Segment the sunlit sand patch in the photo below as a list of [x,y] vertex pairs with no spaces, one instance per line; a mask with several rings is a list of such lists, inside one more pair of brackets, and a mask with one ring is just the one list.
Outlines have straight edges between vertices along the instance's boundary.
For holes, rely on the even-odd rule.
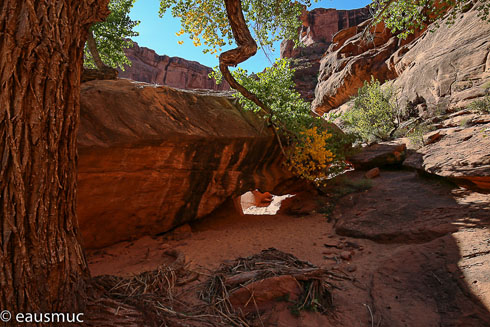
[[[274,215],[278,212],[281,207],[281,202],[286,199],[295,196],[290,194],[280,196],[276,195],[271,195],[268,197],[265,195],[269,193],[261,193],[257,191],[250,191],[243,194],[240,198],[240,203],[243,214],[248,215]],[[261,201],[261,197],[268,199],[271,201]]]

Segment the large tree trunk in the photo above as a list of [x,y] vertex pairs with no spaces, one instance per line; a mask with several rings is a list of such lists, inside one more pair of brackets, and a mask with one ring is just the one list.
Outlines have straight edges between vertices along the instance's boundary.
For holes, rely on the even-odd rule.
[[14,313],[19,312],[75,312],[82,309],[84,297],[84,281],[88,274],[87,266],[79,240],[76,216],[76,136],[79,117],[79,101],[83,48],[90,25],[108,14],[107,6],[108,0],[1,0],[0,5],[0,235],[0,310],[7,309]]

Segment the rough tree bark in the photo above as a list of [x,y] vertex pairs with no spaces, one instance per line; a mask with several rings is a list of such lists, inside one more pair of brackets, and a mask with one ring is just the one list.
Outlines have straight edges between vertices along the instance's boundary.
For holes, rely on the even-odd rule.
[[89,276],[83,252],[79,242],[76,214],[76,137],[79,115],[80,78],[82,69],[83,49],[89,27],[93,22],[103,19],[108,13],[107,6],[108,0],[1,0],[0,5],[0,248],[0,310],[7,309],[13,312],[75,312],[83,308],[84,290],[84,279]]

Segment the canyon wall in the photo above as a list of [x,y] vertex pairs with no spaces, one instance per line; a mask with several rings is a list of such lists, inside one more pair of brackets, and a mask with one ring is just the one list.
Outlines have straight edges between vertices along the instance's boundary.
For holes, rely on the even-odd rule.
[[[490,23],[481,20],[474,6],[458,16],[452,25],[447,25],[444,20],[438,22],[439,27],[430,26],[424,31],[420,31],[403,40],[394,35],[381,24],[370,27],[369,38],[362,37],[369,21],[338,32],[333,38],[333,42],[321,60],[320,73],[313,103],[313,110],[320,115],[330,111],[345,112],[352,107],[351,97],[356,95],[360,86],[372,76],[382,82],[389,82],[397,97],[397,109],[430,126],[423,136],[423,144],[404,162],[406,166],[450,179],[459,183],[482,189],[490,189],[490,140],[488,136],[490,129],[490,115],[483,110],[477,111],[468,109],[469,104],[490,95],[486,86],[490,81]],[[412,140],[406,139],[401,141],[409,144]]]
[[400,39],[381,24],[370,28],[371,39],[361,37],[368,22],[341,31],[334,36],[333,42],[320,62],[320,72],[313,102],[314,111],[321,114],[338,107],[349,100],[351,96],[357,94],[357,89],[373,76],[382,82],[395,79],[394,86],[400,95],[400,106],[424,103],[430,109],[444,110],[463,107],[476,98],[483,96],[486,90],[481,86],[490,80],[490,25],[479,18],[477,9],[473,8],[458,17],[454,25],[449,26],[443,21],[439,22],[440,28],[430,27],[426,30],[410,35],[406,40]]
[[332,42],[334,34],[343,29],[358,25],[370,17],[369,10],[367,7],[351,10],[342,10],[319,8],[304,12],[301,16],[302,26],[299,32],[301,42],[306,46],[294,48],[294,41],[284,41],[281,43],[280,54],[281,58],[293,58],[293,67],[296,68],[295,81],[298,90],[305,100],[312,101],[314,97],[314,90],[317,83],[317,76],[319,71],[321,58]]
[[137,81],[173,87],[181,89],[199,89],[222,90],[230,90],[229,85],[225,82],[217,86],[215,81],[209,78],[208,74],[212,72],[211,68],[203,65],[195,61],[191,61],[177,57],[171,57],[164,55],[159,55],[153,50],[145,47],[141,47],[135,42],[134,46],[125,50],[128,59],[132,62],[132,66],[127,66],[124,71],[119,70],[119,77],[131,79]]

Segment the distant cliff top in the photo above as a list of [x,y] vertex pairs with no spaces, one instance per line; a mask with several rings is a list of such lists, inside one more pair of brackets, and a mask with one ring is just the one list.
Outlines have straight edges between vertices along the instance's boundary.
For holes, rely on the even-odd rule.
[[137,81],[169,86],[182,89],[206,89],[222,91],[223,90],[229,90],[229,86],[226,82],[218,85],[211,79],[208,76],[212,69],[195,61],[191,61],[178,57],[170,57],[166,55],[159,55],[153,50],[145,47],[141,47],[135,42],[133,47],[125,50],[127,57],[133,64],[125,69],[127,70],[119,72],[119,77],[131,79]]
[[[339,31],[343,29],[355,26],[370,18],[370,12],[367,6],[363,8],[348,10],[342,10],[321,8],[317,8],[310,11],[306,11],[299,17],[302,21],[302,27],[299,32],[301,41],[306,47],[322,48],[323,53],[331,43],[334,35]],[[300,54],[302,48],[294,49],[294,41],[283,41],[281,45],[281,50],[280,54],[282,58],[287,57],[291,58],[296,57]]]
[[294,48],[294,41],[283,41],[281,44],[280,54],[282,58],[294,58],[293,66],[296,70],[295,77],[296,88],[305,100],[312,102],[315,96],[315,89],[320,66],[320,60],[331,44],[332,44],[333,36],[341,30],[355,26],[365,21],[370,18],[370,10],[365,6],[364,8],[349,10],[343,10],[319,8],[304,12],[300,17],[302,24],[299,36],[305,47]]

